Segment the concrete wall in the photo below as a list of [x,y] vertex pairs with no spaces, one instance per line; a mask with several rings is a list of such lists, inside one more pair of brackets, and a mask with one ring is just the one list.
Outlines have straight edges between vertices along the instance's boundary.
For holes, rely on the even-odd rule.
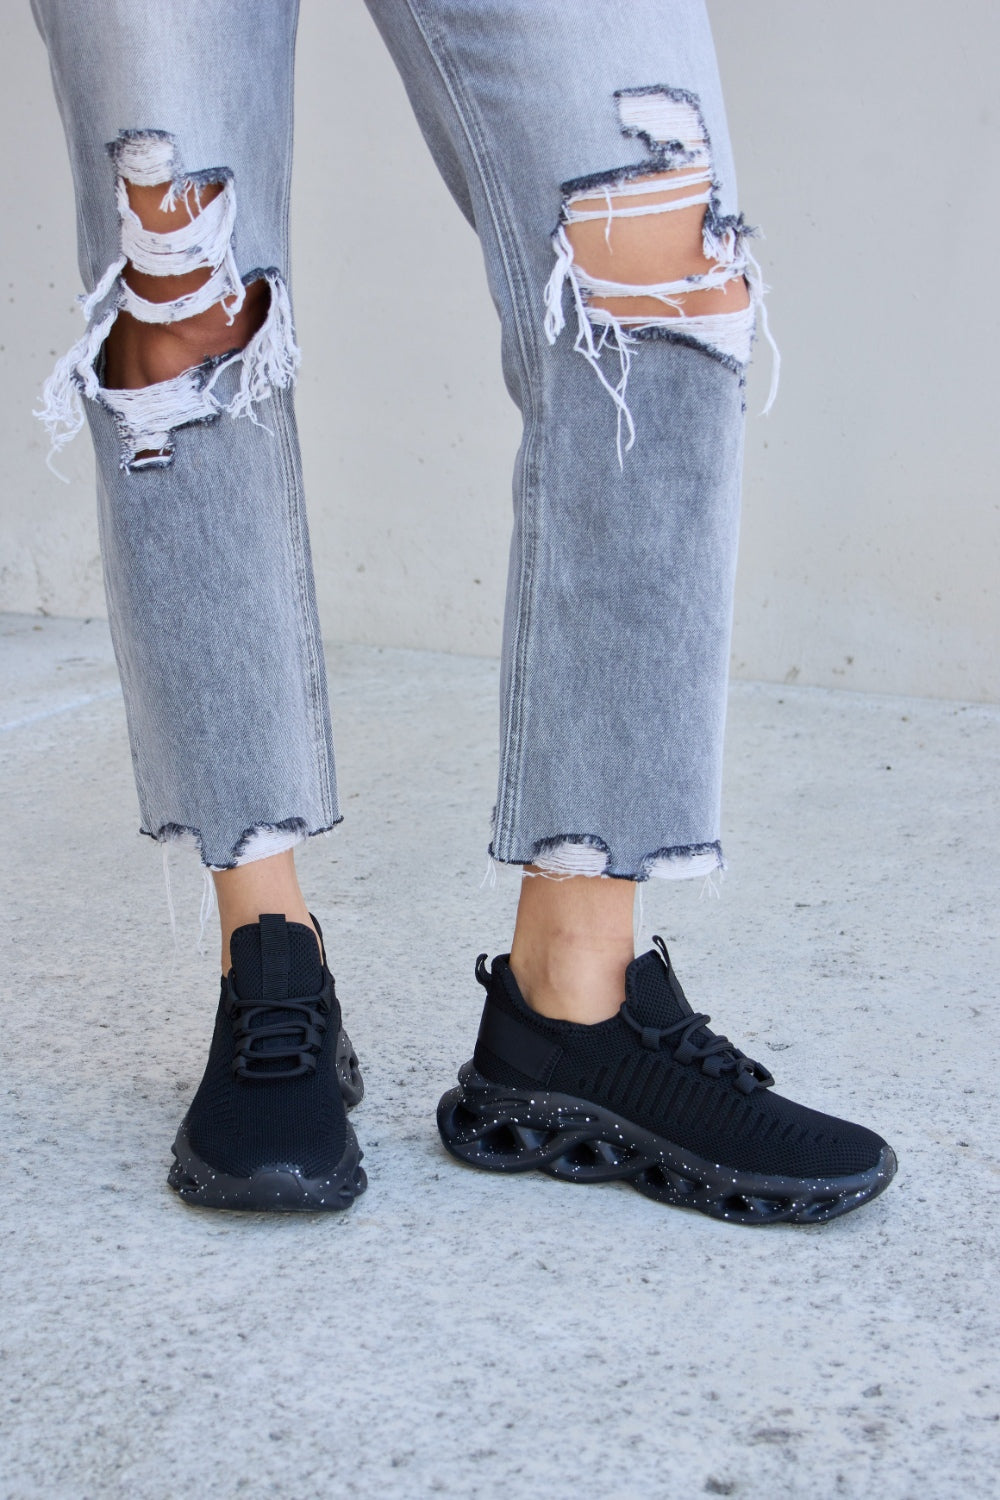
[[[786,364],[778,407],[761,420],[766,357],[751,378],[745,522],[733,664],[740,676],[969,698],[998,698],[995,585],[1000,565],[994,370],[998,300],[989,291],[998,225],[994,60],[1000,53],[1000,12],[986,0],[957,0],[944,12],[927,0],[842,0],[839,5],[711,0],[747,215],[768,230],[761,254],[774,289],[770,311]],[[488,653],[497,650],[516,416],[500,384],[496,319],[482,283],[477,243],[436,179],[396,78],[359,0],[305,1],[301,26],[294,271],[298,323],[304,355],[300,410],[323,622],[332,638]],[[1,335],[0,440],[5,458],[0,608],[82,615],[102,611],[89,449],[82,439],[61,460],[70,486],[50,476],[29,406],[50,365],[79,330],[71,189],[42,49],[23,0],[0,19],[8,85],[2,93],[5,315]]]

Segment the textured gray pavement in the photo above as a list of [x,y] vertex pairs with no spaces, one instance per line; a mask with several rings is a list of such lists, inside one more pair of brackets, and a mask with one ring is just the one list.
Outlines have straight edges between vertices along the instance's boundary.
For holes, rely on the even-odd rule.
[[347,822],[302,857],[305,884],[324,927],[369,1091],[356,1117],[372,1185],[345,1217],[216,1216],[184,1207],[164,1185],[170,1139],[203,1067],[216,996],[215,952],[197,952],[200,876],[190,855],[173,856],[177,949],[169,932],[159,851],[139,837],[120,699],[103,624],[8,617],[2,624],[3,901],[2,1276],[0,1494],[7,1500],[171,1500],[225,1496],[669,1500],[708,1495],[906,1500],[988,1496],[1000,1492],[1000,1374],[998,1370],[997,885],[999,712],[983,707],[740,684],[732,691],[726,824],[730,870],[717,900],[697,883],[645,887],[642,944],[662,930],[693,1002],[776,1071],[784,1092],[875,1125],[899,1150],[899,1178],[875,1204],[822,1228],[747,1230],[660,1207],[620,1185],[584,1189],[540,1178],[497,1179],[453,1165],[436,1140],[433,1106],[472,1046],[479,1011],[472,958],[507,941],[517,884],[507,871],[485,886],[484,824],[493,798],[495,663],[378,648],[329,650]]

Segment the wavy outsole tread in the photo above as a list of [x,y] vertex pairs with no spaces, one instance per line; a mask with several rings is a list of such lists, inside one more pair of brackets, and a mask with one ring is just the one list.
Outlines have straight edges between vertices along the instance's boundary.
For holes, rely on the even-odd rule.
[[[364,1159],[351,1123],[347,1122],[345,1147],[339,1162],[329,1174],[314,1178],[306,1177],[294,1163],[267,1163],[245,1178],[222,1172],[205,1162],[191,1146],[184,1120],[172,1146],[174,1160],[166,1180],[186,1204],[207,1208],[256,1212],[333,1212],[346,1210],[367,1187],[367,1176],[360,1162]],[[341,1028],[337,1040],[335,1064],[340,1091],[347,1109],[353,1108],[363,1098],[364,1086],[358,1060],[346,1031]]]
[[364,1083],[358,1059],[349,1037],[345,1030],[341,1028],[338,1035],[335,1056],[335,1067],[341,1095],[348,1110],[352,1109],[362,1101],[364,1094]]
[[891,1182],[898,1163],[887,1145],[872,1169],[849,1176],[803,1178],[750,1173],[707,1161],[593,1102],[553,1093],[520,1090],[488,1082],[469,1061],[459,1072],[459,1086],[442,1096],[436,1117],[444,1146],[457,1159],[481,1169],[508,1173],[540,1171],[558,1179],[580,1183],[625,1181],[647,1197],[742,1225],[823,1223],[856,1209],[880,1194]]

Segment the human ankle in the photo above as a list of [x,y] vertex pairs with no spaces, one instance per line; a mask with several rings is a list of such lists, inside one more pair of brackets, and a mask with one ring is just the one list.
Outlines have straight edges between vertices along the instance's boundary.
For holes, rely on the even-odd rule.
[[525,1001],[533,1011],[550,1019],[566,1020],[582,1024],[597,1024],[617,1014],[624,997],[625,971],[633,956],[631,943],[618,942],[596,943],[583,941],[551,943],[540,949],[517,945],[516,939],[511,954],[511,970]]
[[511,970],[529,1007],[546,1017],[588,1024],[598,1023],[616,1014],[623,1000],[625,971],[634,954],[632,915],[634,888],[632,882],[579,876],[556,879],[528,870],[522,882],[516,925],[511,948]]
[[[227,974],[231,965],[230,943],[233,934],[241,927],[258,924],[262,912],[247,912],[232,918],[221,929],[221,964],[223,976]],[[322,945],[314,923],[308,910],[303,906],[297,907],[295,903],[279,904],[267,910],[273,910],[278,914],[284,916],[287,923],[303,925],[315,934],[318,948],[322,955]]]
[[226,870],[215,872],[215,883],[218,902],[222,944],[221,960],[223,974],[227,974],[230,966],[229,940],[232,933],[240,927],[258,922],[261,913],[280,913],[290,922],[299,923],[315,930],[296,875],[293,851],[287,851]]

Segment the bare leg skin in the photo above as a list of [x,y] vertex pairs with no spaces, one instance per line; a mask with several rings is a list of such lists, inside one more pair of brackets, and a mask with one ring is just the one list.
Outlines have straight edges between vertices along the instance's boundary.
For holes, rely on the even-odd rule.
[[226,870],[213,873],[219,909],[222,950],[221,955],[222,973],[228,973],[230,966],[230,937],[239,926],[257,923],[261,913],[283,913],[288,921],[313,927],[298,880],[293,851],[287,851]]
[[[602,279],[639,286],[704,274],[720,268],[706,256],[702,244],[703,206],[695,206],[648,216],[612,219],[609,228],[604,219],[573,223],[566,230],[577,260],[591,275]],[[697,316],[738,311],[749,306],[749,293],[744,279],[740,276],[720,286],[695,290],[677,295],[674,306],[652,297],[593,296],[589,305],[624,318]],[[647,199],[648,203],[666,202],[687,192],[684,173],[667,173],[636,180],[663,180],[664,191]],[[603,197],[574,200],[578,210],[599,209],[607,202]],[[628,208],[630,201],[611,193],[610,209]]]
[[633,911],[635,884],[628,880],[586,876],[552,877],[527,869],[522,882],[510,960],[512,972],[527,1003],[542,1015],[591,1025],[614,1016],[623,1002],[625,969],[634,956]]

